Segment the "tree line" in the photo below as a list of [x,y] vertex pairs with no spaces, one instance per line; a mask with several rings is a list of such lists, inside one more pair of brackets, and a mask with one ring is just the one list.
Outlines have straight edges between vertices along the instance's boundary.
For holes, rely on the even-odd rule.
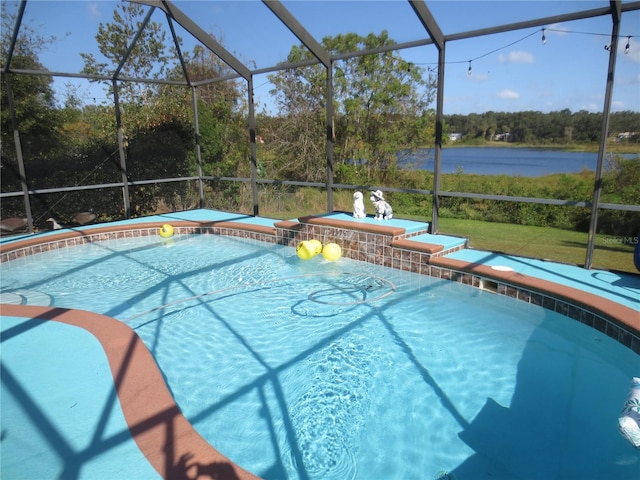
[[[467,115],[445,115],[446,130],[449,134],[458,133],[462,134],[462,141],[469,143],[484,141],[500,140],[513,143],[523,143],[537,145],[559,145],[590,144],[600,142],[604,114],[585,111],[572,112],[568,109],[546,113],[537,111],[499,112],[472,113]],[[621,142],[640,143],[640,112],[622,111],[610,114],[608,135]]]

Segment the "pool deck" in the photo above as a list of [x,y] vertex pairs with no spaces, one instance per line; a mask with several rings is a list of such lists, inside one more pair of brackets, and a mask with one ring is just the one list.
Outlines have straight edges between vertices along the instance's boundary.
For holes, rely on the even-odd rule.
[[[50,471],[35,477],[32,464],[52,450],[49,442],[54,440],[58,444],[50,462],[59,463],[61,471],[67,471],[69,464],[76,464],[87,476],[72,476],[67,478],[89,478],[109,480],[117,478],[159,478],[174,479],[203,478],[253,480],[258,478],[233,463],[204,440],[181,413],[166,385],[153,357],[136,333],[120,321],[91,312],[58,308],[2,304],[3,387],[8,376],[16,378],[7,387],[25,408],[3,421],[2,478],[66,478],[58,472]],[[65,339],[57,343],[62,349],[47,359],[46,351],[35,357],[41,362],[40,369],[47,367],[47,384],[59,393],[57,401],[67,400],[66,407],[55,411],[55,416],[47,414],[48,405],[37,405],[41,399],[32,392],[40,384],[39,373],[24,363],[24,352],[38,344],[27,338],[44,323],[54,333],[63,332]],[[90,333],[101,345],[90,345],[91,338],[80,339],[81,348],[67,349],[67,342],[74,338],[64,330],[65,326],[77,327]],[[113,379],[114,392],[99,395],[92,384],[110,373]],[[96,407],[99,418],[110,418],[111,427],[107,429],[96,422]],[[60,364],[59,354],[74,366],[71,376],[68,367],[55,368]],[[105,458],[104,453],[111,450],[119,454]],[[38,434],[25,433],[27,426],[33,428]],[[82,414],[91,408],[94,416]],[[12,458],[4,458],[8,451],[13,452]],[[141,452],[149,463],[142,461]],[[105,356],[109,365],[101,361]],[[84,444],[81,437],[88,437]]]
[[[114,419],[118,447],[122,453],[112,458],[100,451],[93,458],[84,451],[58,451],[61,463],[77,461],[76,456],[84,457],[83,471],[103,472],[91,477],[110,479],[120,469],[140,478],[180,478],[253,479],[258,478],[237,466],[204,440],[181,414],[171,395],[153,358],[138,336],[120,321],[91,312],[39,306],[1,304],[3,365],[3,379],[10,378],[9,371],[15,375],[15,381],[8,394],[29,397],[28,392],[21,392],[20,386],[28,383],[36,373],[20,363],[20,357],[29,348],[20,341],[27,341],[29,333],[45,322],[52,328],[77,328],[90,333],[100,344],[82,350],[83,358],[71,358],[78,374],[71,377],[62,370],[47,380],[62,391],[78,391],[78,377],[95,378],[96,370],[102,369],[113,381],[115,409],[120,408],[123,420]],[[429,260],[435,266],[524,286],[535,291],[552,292],[598,311],[606,311],[636,332],[640,332],[640,275],[585,269],[575,266],[466,248],[466,238],[427,234],[428,223],[394,219],[380,222],[370,218],[356,220],[346,213],[310,216],[286,221],[201,209],[28,235],[3,236],[0,242],[0,254],[61,238],[72,238],[98,232],[110,232],[134,228],[156,228],[166,222],[174,226],[239,228],[246,231],[275,236],[279,227],[293,229],[303,222],[333,228],[349,228],[358,232],[388,235],[393,238],[391,245],[402,250],[442,254]],[[52,435],[62,441],[76,433],[67,430],[69,425],[91,425],[88,429],[96,428],[95,423],[78,416],[80,410],[72,407],[57,412],[54,418],[47,418],[35,404],[23,407],[8,427],[3,424],[3,452],[18,451],[9,447],[16,441],[15,425],[35,423],[42,435],[42,444],[23,450],[23,458],[2,458],[2,473],[15,473],[38,457],[33,452],[47,450]],[[139,451],[147,458],[148,464],[140,465]],[[68,349],[63,353],[73,357],[75,349]],[[102,366],[96,366],[105,355],[107,360]],[[48,472],[53,479],[61,472]],[[56,364],[56,357],[45,360]]]
[[537,259],[527,258],[504,254],[470,249],[465,249],[445,256],[450,259],[469,264],[485,265],[497,271],[512,271],[520,275],[532,277],[581,290],[588,294],[614,301],[633,309],[640,315],[640,275],[635,275],[595,269],[590,270],[575,266]]
[[354,218],[351,214],[343,212],[333,212],[333,213],[305,216],[297,219],[298,222],[359,231],[366,232],[383,234],[392,236],[409,235],[428,231],[429,223],[394,218],[390,220],[376,220],[373,216],[369,215],[364,218]]

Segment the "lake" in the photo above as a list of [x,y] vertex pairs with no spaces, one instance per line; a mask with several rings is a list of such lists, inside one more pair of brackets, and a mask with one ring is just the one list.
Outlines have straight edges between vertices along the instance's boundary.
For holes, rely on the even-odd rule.
[[[455,173],[459,171],[469,174],[524,176],[533,177],[556,173],[575,173],[585,170],[590,170],[595,172],[597,164],[597,153],[589,152],[575,152],[545,149],[523,148],[463,147],[465,148],[444,148],[442,152],[441,173]],[[425,169],[433,172],[434,164],[434,149],[421,149],[416,152],[399,160],[398,165],[402,168]],[[626,155],[625,158],[637,158],[637,155]],[[609,164],[605,157],[604,168]]]

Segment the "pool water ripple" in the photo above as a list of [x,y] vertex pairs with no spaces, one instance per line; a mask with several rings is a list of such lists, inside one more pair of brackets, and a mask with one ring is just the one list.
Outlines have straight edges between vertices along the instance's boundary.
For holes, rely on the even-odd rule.
[[224,454],[266,480],[429,479],[447,471],[454,478],[629,478],[640,463],[613,425],[630,379],[640,368],[637,356],[601,333],[548,310],[460,284],[348,260],[328,263],[319,257],[302,262],[290,248],[222,237],[183,236],[170,244],[160,244],[153,238],[78,247],[3,265],[2,291],[36,290],[51,296],[54,306],[88,309],[116,316],[136,330],[154,356],[178,405],[200,434]]

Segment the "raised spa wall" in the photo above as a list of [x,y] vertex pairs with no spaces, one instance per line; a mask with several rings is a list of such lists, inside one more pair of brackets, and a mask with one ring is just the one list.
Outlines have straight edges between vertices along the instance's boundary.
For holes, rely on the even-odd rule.
[[[466,247],[466,242],[447,250],[441,245],[411,240],[426,231],[406,233],[405,229],[384,225],[342,221],[320,216],[311,216],[292,221],[276,221],[273,227],[251,223],[223,221],[204,222],[183,220],[171,222],[176,235],[199,234],[213,234],[230,236],[293,247],[303,240],[317,239],[324,243],[336,243],[341,246],[343,257],[458,282],[540,306],[562,314],[598,330],[640,355],[640,316],[637,311],[608,299],[590,294],[574,288],[510,271],[498,271],[484,265],[447,258],[446,255]],[[33,254],[91,242],[157,235],[162,221],[136,224],[104,226],[80,230],[66,230],[53,235],[32,237],[0,245],[0,263]]]

